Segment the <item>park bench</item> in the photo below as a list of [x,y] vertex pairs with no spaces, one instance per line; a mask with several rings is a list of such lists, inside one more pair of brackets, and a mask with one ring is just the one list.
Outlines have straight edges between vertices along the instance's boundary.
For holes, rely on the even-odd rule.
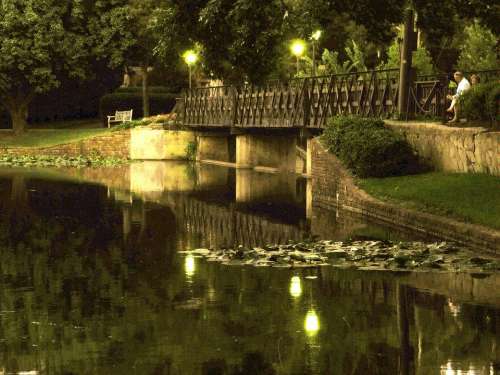
[[130,111],[116,111],[114,116],[108,116],[108,128],[110,128],[112,123],[121,123],[128,122],[132,121],[133,110],[128,110]]

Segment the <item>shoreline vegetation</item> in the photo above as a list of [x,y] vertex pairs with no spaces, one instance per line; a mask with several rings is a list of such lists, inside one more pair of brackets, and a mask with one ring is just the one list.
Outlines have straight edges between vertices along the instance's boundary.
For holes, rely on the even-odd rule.
[[104,157],[98,154],[93,154],[95,155],[74,157],[64,156],[48,156],[44,155],[30,156],[20,156],[0,155],[0,167],[22,167],[31,168],[35,167],[39,168],[50,167],[73,167],[77,168],[90,167],[109,167],[121,165],[128,163],[128,160],[124,159],[109,157]]

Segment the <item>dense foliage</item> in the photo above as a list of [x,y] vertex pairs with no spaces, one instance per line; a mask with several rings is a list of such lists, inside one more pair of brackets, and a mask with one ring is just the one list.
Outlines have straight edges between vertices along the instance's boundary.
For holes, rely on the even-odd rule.
[[381,177],[407,174],[417,170],[417,159],[410,146],[403,138],[385,127],[382,120],[364,118],[349,116],[341,116],[331,119],[324,132],[322,140],[326,147],[342,161],[346,167],[359,177]]
[[126,29],[121,21],[127,19],[127,14],[121,6],[126,0],[105,0],[94,2],[73,0],[69,1],[45,0],[30,1],[4,0],[0,4],[0,100],[9,112],[15,133],[24,132],[30,103],[36,95],[47,92],[60,86],[62,78],[67,77],[82,80],[91,76],[93,62],[109,60],[109,65],[116,66],[119,62],[116,56],[120,55],[117,51],[128,48],[126,41]]
[[499,108],[500,96],[500,83],[493,81],[492,82],[475,85],[461,96],[460,100],[462,116],[469,120],[482,121],[488,122],[492,127],[497,127],[500,120],[500,112]]
[[[423,75],[427,75],[432,74],[435,70],[432,60],[428,50],[423,46],[417,48],[413,54],[412,63],[413,68],[415,68],[417,74]],[[386,63],[381,65],[380,68],[386,69],[395,68],[399,68],[400,64],[400,47],[398,39],[394,39],[387,52],[388,58]]]
[[490,30],[475,22],[475,23],[465,28],[465,36],[462,44],[460,48],[460,54],[457,65],[460,70],[467,71],[476,71],[498,69],[499,67],[499,62],[496,50],[498,39]]

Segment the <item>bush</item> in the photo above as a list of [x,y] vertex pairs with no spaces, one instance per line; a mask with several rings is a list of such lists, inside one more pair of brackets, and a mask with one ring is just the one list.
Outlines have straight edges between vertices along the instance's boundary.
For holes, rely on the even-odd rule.
[[487,83],[475,85],[468,91],[463,94],[460,99],[461,109],[461,116],[467,118],[468,120],[483,121],[489,122],[492,127],[499,121],[499,108],[498,104],[500,100],[500,83],[494,81]]
[[352,116],[338,116],[329,121],[321,139],[330,152],[334,153],[344,164],[351,171],[356,175],[363,178],[368,177],[384,177],[414,173],[418,168],[417,158],[410,146],[403,137],[386,128],[382,120],[374,119],[368,119]]
[[[100,112],[102,121],[107,125],[107,116],[112,115],[117,111],[123,111],[132,109],[134,118],[143,118],[142,97],[142,93],[129,93],[119,92],[103,96],[100,101]],[[177,94],[159,93],[150,93],[149,99],[150,103],[150,115],[154,115],[158,114],[167,113],[171,111],[175,105]]]

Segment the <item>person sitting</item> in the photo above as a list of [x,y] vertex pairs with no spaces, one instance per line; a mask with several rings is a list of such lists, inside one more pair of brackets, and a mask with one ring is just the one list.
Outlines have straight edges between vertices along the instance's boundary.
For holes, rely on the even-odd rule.
[[462,72],[458,71],[454,73],[454,79],[458,85],[457,90],[455,95],[447,95],[447,99],[451,100],[450,107],[446,110],[449,112],[454,113],[454,118],[448,122],[453,123],[458,121],[459,117],[458,118],[459,109],[458,100],[460,96],[471,88],[471,84],[464,76]]
[[480,83],[480,76],[476,74],[472,74],[474,75],[471,75],[470,80],[471,86],[474,86]]

